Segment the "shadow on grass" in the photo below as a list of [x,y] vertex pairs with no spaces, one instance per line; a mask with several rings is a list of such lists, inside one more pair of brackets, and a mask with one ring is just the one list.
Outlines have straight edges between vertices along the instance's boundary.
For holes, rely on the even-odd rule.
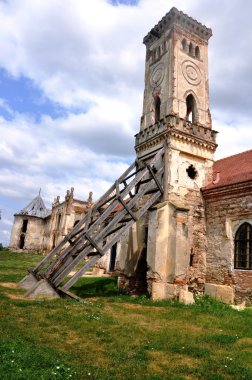
[[86,278],[87,277],[80,279],[71,289],[71,291],[75,293],[78,296],[82,298],[95,297],[97,296],[102,297],[115,296],[121,294],[117,286],[117,277],[105,277],[107,278],[102,277]]

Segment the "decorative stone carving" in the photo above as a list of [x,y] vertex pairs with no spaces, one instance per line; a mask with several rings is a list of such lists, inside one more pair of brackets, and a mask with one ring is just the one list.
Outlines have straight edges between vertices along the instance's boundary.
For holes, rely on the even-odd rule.
[[196,86],[200,84],[201,82],[201,73],[199,67],[193,62],[189,60],[187,60],[182,63],[182,70],[184,77],[189,84]]
[[150,79],[151,86],[154,88],[156,88],[162,83],[164,76],[164,67],[163,63],[160,63],[156,66],[155,66],[152,72]]

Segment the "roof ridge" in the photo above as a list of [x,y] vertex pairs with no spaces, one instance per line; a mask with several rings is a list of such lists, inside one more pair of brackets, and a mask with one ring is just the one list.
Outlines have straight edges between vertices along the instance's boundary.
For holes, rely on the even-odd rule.
[[245,153],[252,152],[252,149],[248,149],[248,150],[234,154],[230,156],[225,157],[215,161],[215,163],[225,160],[229,159],[233,157],[241,155]]

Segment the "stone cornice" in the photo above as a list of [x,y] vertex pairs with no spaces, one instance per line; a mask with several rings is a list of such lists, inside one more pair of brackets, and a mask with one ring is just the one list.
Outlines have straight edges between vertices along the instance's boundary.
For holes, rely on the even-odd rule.
[[207,42],[212,35],[212,30],[202,24],[196,20],[185,14],[174,7],[173,7],[151,30],[144,38],[143,42],[145,45],[149,45],[158,39],[169,29],[175,25],[177,25],[181,27],[185,30],[196,35]]
[[197,124],[193,124],[184,120],[173,115],[168,115],[163,119],[159,122],[151,126],[146,128],[135,135],[136,139],[135,148],[137,153],[150,148],[160,143],[164,140],[172,137],[178,140],[182,140],[185,142],[203,147],[203,148],[208,150],[214,152],[217,146],[216,141],[216,136],[217,132],[211,129],[201,125]]
[[206,189],[202,188],[201,190],[203,194],[203,197],[207,200],[219,200],[219,199],[228,197],[229,199],[232,195],[232,198],[246,195],[250,195],[252,191],[252,181],[245,181],[243,182],[242,182],[230,185],[217,187],[216,188]]

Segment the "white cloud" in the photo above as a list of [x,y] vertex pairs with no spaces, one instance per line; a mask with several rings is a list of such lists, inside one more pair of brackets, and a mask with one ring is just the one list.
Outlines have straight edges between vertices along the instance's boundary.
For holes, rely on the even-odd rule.
[[[220,3],[216,0],[189,0],[140,0],[137,6],[112,6],[109,1],[57,0],[8,0],[0,3],[1,30],[0,41],[0,67],[16,78],[28,78],[35,87],[41,91],[41,97],[49,99],[55,106],[64,107],[64,115],[54,119],[50,114],[42,116],[39,121],[34,117],[19,113],[1,96],[0,108],[12,115],[12,120],[0,116],[0,195],[6,197],[8,215],[15,212],[37,194],[41,186],[44,199],[50,203],[57,194],[64,196],[66,189],[75,186],[77,198],[86,198],[91,189],[96,200],[122,172],[134,156],[134,135],[138,130],[142,107],[145,49],[141,39],[174,5],[213,29],[214,35],[210,42],[210,82],[213,128],[220,131],[218,138],[219,148],[217,157],[228,155],[244,149],[248,149],[251,138],[249,119],[252,115],[252,109],[250,105],[252,54],[248,46],[252,36],[250,16],[252,4],[241,7],[239,0],[222,0],[221,7],[226,10],[220,13]],[[18,209],[11,203],[17,199],[19,203]],[[239,34],[234,26],[239,24]]]

